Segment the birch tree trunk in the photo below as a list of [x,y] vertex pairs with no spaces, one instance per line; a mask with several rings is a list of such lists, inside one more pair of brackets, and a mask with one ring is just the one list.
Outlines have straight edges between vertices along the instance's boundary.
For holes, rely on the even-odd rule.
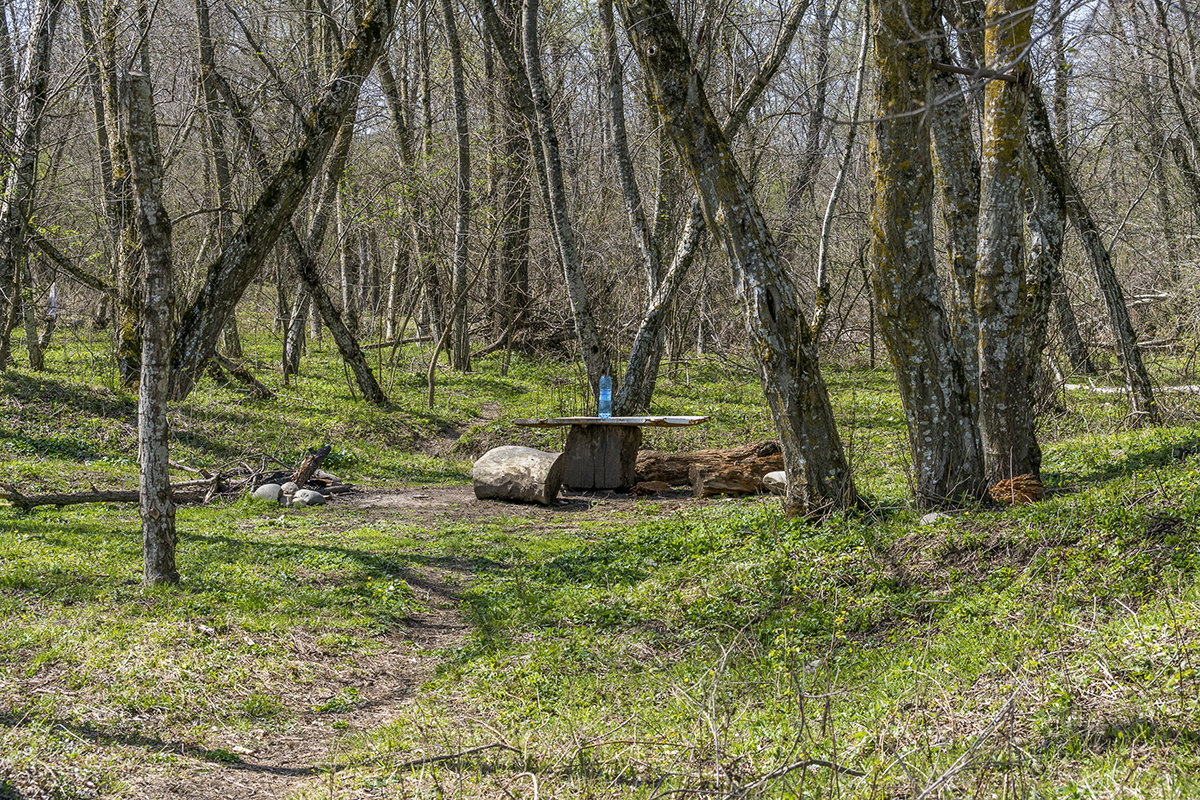
[[788,480],[787,505],[790,512],[814,517],[857,504],[858,499],[833,418],[825,386],[817,365],[815,343],[780,263],[778,250],[746,179],[740,171],[724,132],[717,122],[667,0],[620,0],[618,7],[635,52],[650,81],[666,129],[697,190],[708,226],[719,240],[732,268],[734,283],[745,304],[746,325],[760,365],[760,380],[780,434]]
[[148,75],[131,71],[123,93],[127,102],[125,133],[135,195],[135,218],[142,247],[145,280],[141,366],[138,411],[140,478],[140,510],[143,532],[144,585],[177,583],[175,513],[170,482],[167,408],[170,370],[170,340],[173,270],[170,220],[162,204],[162,165],[157,148],[152,93]]
[[39,0],[32,11],[22,73],[18,87],[13,138],[13,165],[9,171],[0,203],[0,371],[6,369],[10,359],[10,340],[15,311],[19,302],[17,289],[20,270],[27,256],[26,239],[31,214],[38,161],[43,114],[48,99],[50,59],[55,30],[64,0]]
[[1016,74],[1018,81],[992,80],[986,84],[979,224],[979,254],[975,285],[975,305],[978,316],[978,353],[979,383],[978,417],[985,473],[989,485],[1017,475],[1039,474],[1041,455],[1035,436],[1030,379],[1029,324],[1026,294],[1024,235],[1024,106],[1031,75],[1025,52],[1029,44],[1033,8],[1023,0],[988,0],[985,18],[985,61],[991,68]]
[[983,464],[967,378],[943,307],[935,268],[932,227],[932,173],[928,108],[930,69],[929,39],[936,25],[931,0],[882,0],[871,3],[875,48],[875,119],[871,147],[874,178],[871,255],[875,267],[872,279],[878,323],[889,350],[905,413],[915,478],[916,501],[923,507],[976,501],[984,496]]
[[183,316],[173,347],[173,396],[180,399],[188,395],[214,349],[223,325],[278,238],[321,166],[350,109],[354,106],[362,81],[369,72],[391,30],[394,8],[392,0],[373,0],[353,40],[346,49],[337,70],[318,99],[306,123],[306,136],[269,179],[255,204],[246,213],[241,224],[210,269],[195,300]]

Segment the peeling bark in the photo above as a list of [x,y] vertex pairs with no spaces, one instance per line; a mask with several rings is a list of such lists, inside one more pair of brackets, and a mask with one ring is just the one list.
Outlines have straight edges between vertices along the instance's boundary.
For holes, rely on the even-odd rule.
[[932,226],[932,170],[927,102],[931,77],[928,40],[937,25],[931,0],[872,2],[872,23],[875,45],[875,119],[871,147],[875,187],[872,214],[872,280],[878,324],[889,350],[905,413],[915,476],[916,500],[921,507],[979,501],[986,490],[980,446],[967,380],[942,302],[935,268]]

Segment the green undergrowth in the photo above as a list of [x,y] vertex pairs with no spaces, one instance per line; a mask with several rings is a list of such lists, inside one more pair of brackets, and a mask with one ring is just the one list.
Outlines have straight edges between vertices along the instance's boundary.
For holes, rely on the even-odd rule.
[[[1190,797],[1200,790],[1200,604],[1200,458],[1191,455],[1160,463],[1143,433],[1109,437],[1108,446],[1146,460],[1147,469],[1096,484],[1063,472],[1071,488],[1034,507],[950,514],[920,526],[914,512],[836,519],[819,526],[788,521],[772,503],[733,501],[685,511],[645,503],[642,518],[586,527],[573,536],[521,536],[519,530],[494,530],[471,541],[482,558],[464,599],[476,632],[403,718],[360,741],[345,759],[344,785],[388,786],[397,796],[451,786],[465,796],[489,796],[525,778],[540,781],[542,796],[583,797],[743,796],[816,797],[941,797]],[[440,771],[408,766],[422,752],[463,752],[491,745]]]
[[[370,507],[360,496],[322,508],[284,509],[240,499],[178,510],[180,588],[147,590],[140,585],[140,527],[133,506],[88,505],[23,512],[0,506],[0,798],[26,775],[54,774],[55,797],[148,796],[140,777],[230,764],[244,770],[265,742],[321,730],[323,751],[301,796],[649,798],[654,797],[1186,797],[1200,795],[1200,585],[1200,432],[1194,399],[1169,398],[1164,425],[1133,430],[1120,397],[1072,390],[1038,417],[1048,498],[1032,507],[963,510],[930,518],[911,508],[903,413],[887,371],[829,367],[824,371],[849,458],[871,510],[813,525],[787,519],[771,499],[684,500],[672,498],[498,515],[461,507]],[[471,375],[438,372],[433,407],[428,406],[427,349],[403,348],[394,365],[374,362],[390,403],[380,409],[361,403],[328,342],[311,348],[300,376],[284,387],[272,360],[278,343],[254,328],[243,331],[249,365],[276,394],[265,401],[206,378],[189,399],[171,407],[173,461],[196,468],[273,467],[297,462],[307,447],[333,445],[327,468],[356,483],[405,487],[466,483],[472,457],[498,443],[560,448],[563,431],[516,427],[513,419],[580,413],[588,408],[578,368],[501,354],[478,360]],[[115,383],[105,348],[91,339],[52,351],[45,374],[12,369],[0,374],[0,471],[21,492],[136,485],[136,401]],[[724,446],[774,436],[756,379],[734,379],[723,362],[698,358],[664,369],[653,413],[710,415],[705,426],[647,431],[644,446],[672,450]],[[431,575],[454,591],[470,632],[433,654],[411,643],[414,620],[436,612]],[[384,678],[423,657],[442,664],[419,690],[405,684],[386,724],[356,725]]]

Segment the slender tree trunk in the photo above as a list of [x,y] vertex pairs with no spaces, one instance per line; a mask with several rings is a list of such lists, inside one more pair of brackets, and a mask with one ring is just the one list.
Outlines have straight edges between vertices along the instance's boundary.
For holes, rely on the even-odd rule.
[[1023,0],[989,0],[985,20],[985,61],[1002,66],[1021,77],[1019,82],[992,80],[986,85],[979,225],[979,253],[975,287],[975,303],[978,316],[979,425],[986,477],[989,484],[1018,475],[1039,474],[1041,457],[1034,430],[1033,405],[1030,401],[1035,360],[1029,349],[1029,327],[1023,227],[1025,190],[1023,117],[1031,70],[1024,55],[1029,43],[1033,8]]
[[760,378],[781,438],[788,479],[787,506],[791,512],[814,517],[857,504],[858,499],[833,418],[825,386],[817,365],[815,342],[779,260],[779,253],[747,181],[739,169],[727,139],[713,113],[667,0],[620,1],[618,6],[637,57],[649,78],[667,131],[699,194],[705,219],[724,249],[745,307],[747,329],[760,361]]
[[[359,308],[358,295],[362,280],[362,265],[358,257],[358,249],[356,245],[356,233],[349,218],[350,214],[347,181],[343,175],[339,181],[336,176],[329,176],[335,178],[337,187],[335,197],[335,209],[337,241],[341,279],[342,318],[349,332],[354,335],[359,334]],[[309,242],[309,251],[314,254],[320,249],[320,243]]]
[[918,504],[925,507],[980,500],[985,490],[982,459],[967,379],[942,303],[934,261],[929,117],[924,106],[930,83],[929,37],[933,35],[936,20],[931,0],[880,0],[871,4],[875,46],[875,119],[871,149],[875,184],[872,217],[873,292],[880,331],[888,346],[906,417]]
[[145,266],[145,303],[142,312],[143,328],[138,415],[139,426],[140,504],[143,532],[144,584],[179,583],[175,557],[176,547],[175,513],[170,482],[167,408],[170,370],[170,338],[173,270],[170,220],[161,202],[162,168],[158,150],[150,79],[144,73],[130,73],[124,94],[127,104],[125,135],[136,198],[136,218]]
[[466,373],[471,369],[466,295],[468,280],[471,204],[470,177],[470,135],[463,67],[463,58],[452,0],[440,0],[451,65],[456,142],[456,215],[453,281],[454,294],[453,343],[451,350],[453,368]]
[[1080,234],[1093,268],[1093,273],[1104,299],[1131,403],[1133,412],[1141,421],[1152,422],[1157,421],[1158,409],[1151,382],[1140,353],[1121,287],[1112,266],[1109,252],[1071,175],[1063,163],[1050,135],[1051,128],[1045,104],[1036,85],[1030,93],[1029,104],[1030,143],[1043,174],[1064,197],[1070,220]]
[[3,196],[0,200],[0,371],[6,369],[10,358],[10,336],[16,308],[19,302],[17,290],[18,278],[26,256],[26,237],[33,208],[33,198],[39,153],[39,145],[44,111],[48,93],[50,59],[55,30],[63,4],[62,0],[39,0],[32,11],[30,28],[24,60],[24,68],[17,94],[17,106],[13,137],[13,165],[8,171]]

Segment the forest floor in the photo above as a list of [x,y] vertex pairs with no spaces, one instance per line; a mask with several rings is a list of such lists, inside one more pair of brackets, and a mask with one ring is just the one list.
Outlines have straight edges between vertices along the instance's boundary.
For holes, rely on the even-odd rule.
[[[207,469],[265,458],[294,463],[308,446],[331,441],[330,468],[359,487],[323,507],[285,508],[241,498],[178,509],[180,587],[145,589],[140,582],[140,527],[135,507],[113,504],[0,511],[0,798],[362,798],[971,797],[1182,798],[1200,796],[1200,414],[1193,398],[1172,399],[1164,425],[1130,430],[1119,400],[1085,391],[1067,393],[1039,425],[1049,497],[1029,507],[964,509],[927,520],[907,499],[903,420],[893,386],[875,370],[829,370],[832,397],[869,510],[812,525],[785,517],[775,499],[567,494],[549,509],[475,500],[467,479],[470,457],[498,442],[558,446],[549,434],[515,429],[510,418],[576,412],[555,369],[517,362],[507,377],[482,364],[473,376],[442,376],[436,409],[427,409],[422,382],[396,375],[386,409],[364,409],[352,399],[334,362],[268,401],[247,401],[225,387],[206,387],[172,413],[174,460]],[[117,388],[76,382],[61,363],[47,375],[11,370],[0,376],[0,473],[27,492],[133,483],[132,400]],[[710,425],[650,440],[649,447],[678,450],[768,438],[769,420],[756,385],[695,368],[660,382],[665,411],[710,413]]]

